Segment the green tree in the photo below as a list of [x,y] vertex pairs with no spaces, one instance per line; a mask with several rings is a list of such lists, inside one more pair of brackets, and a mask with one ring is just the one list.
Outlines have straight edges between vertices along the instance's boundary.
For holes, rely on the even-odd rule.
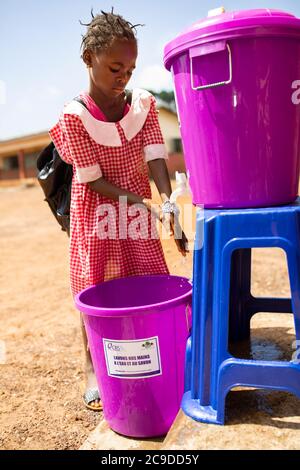
[[167,103],[171,104],[175,102],[175,98],[174,93],[173,91],[169,91],[163,90],[159,92],[156,92],[152,90],[149,90],[149,92],[153,94],[156,98],[158,98]]

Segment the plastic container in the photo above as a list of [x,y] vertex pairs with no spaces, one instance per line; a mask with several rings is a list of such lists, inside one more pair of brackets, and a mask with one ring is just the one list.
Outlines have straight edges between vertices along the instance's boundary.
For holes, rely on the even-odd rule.
[[117,279],[92,286],[78,294],[75,299],[76,308],[82,312],[94,367],[104,408],[104,417],[113,430],[123,435],[140,438],[163,435],[167,433],[179,409],[184,390],[184,361],[186,344],[190,328],[192,287],[188,279],[169,275],[137,276]]
[[184,153],[194,203],[213,208],[235,208],[279,205],[294,201],[298,193],[300,145],[300,104],[294,99],[297,92],[300,66],[300,19],[290,14],[278,10],[258,9],[219,14],[199,21],[165,46],[164,59],[166,68],[172,71]]
[[172,203],[176,203],[177,198],[181,196],[188,195],[192,194],[191,193],[188,183],[188,181],[185,173],[180,173],[176,171],[176,188],[172,193],[170,197],[170,202]]

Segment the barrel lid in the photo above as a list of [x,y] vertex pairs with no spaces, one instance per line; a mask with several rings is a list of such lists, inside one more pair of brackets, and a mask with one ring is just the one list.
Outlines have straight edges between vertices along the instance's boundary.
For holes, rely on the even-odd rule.
[[222,35],[227,35],[241,33],[240,35],[248,29],[254,28],[291,27],[293,32],[298,27],[298,35],[300,31],[300,19],[290,13],[281,10],[264,8],[260,9],[242,10],[230,12],[225,12],[225,8],[221,7],[210,11],[207,17],[198,21],[178,35],[175,39],[171,41],[165,46],[164,53],[164,62],[167,69],[170,69],[172,60],[174,56],[186,50],[191,46],[195,45],[198,40],[202,43],[209,42],[215,39],[222,39]]

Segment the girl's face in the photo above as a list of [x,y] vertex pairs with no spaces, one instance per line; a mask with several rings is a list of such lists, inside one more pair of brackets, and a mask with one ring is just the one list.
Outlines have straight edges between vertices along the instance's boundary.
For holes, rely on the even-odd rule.
[[92,53],[88,51],[85,59],[89,66],[91,86],[101,92],[106,96],[110,98],[116,97],[122,94],[134,70],[137,57],[137,43],[133,40],[129,40],[115,39],[110,47],[106,50],[102,52]]

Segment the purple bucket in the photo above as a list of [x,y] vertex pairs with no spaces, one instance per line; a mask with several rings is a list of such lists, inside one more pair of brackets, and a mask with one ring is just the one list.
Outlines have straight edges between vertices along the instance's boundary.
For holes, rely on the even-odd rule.
[[165,46],[164,59],[166,68],[172,71],[185,158],[194,204],[203,204],[206,208],[240,208],[286,204],[294,201],[298,193],[300,146],[300,19],[290,14],[277,10],[262,9],[225,13],[200,21]]
[[93,363],[103,404],[105,419],[113,430],[123,435],[142,438],[163,435],[167,433],[179,409],[184,390],[184,366],[186,342],[190,331],[192,287],[188,279],[169,275],[156,275],[152,276],[136,276],[112,280],[87,288],[75,297],[75,306],[83,315],[86,330]]

